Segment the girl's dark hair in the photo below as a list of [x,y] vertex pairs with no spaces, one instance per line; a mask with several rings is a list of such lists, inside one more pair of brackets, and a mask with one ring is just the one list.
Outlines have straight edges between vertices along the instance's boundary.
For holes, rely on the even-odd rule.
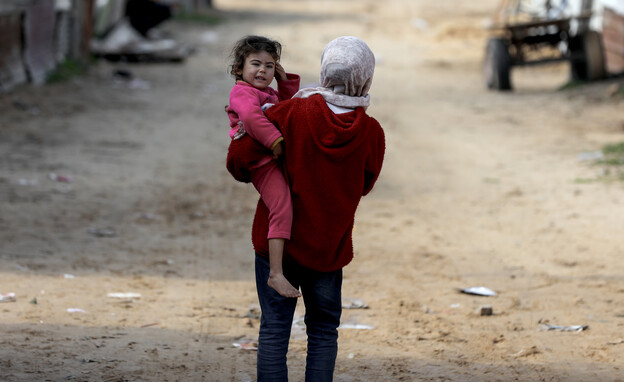
[[265,51],[271,55],[276,62],[279,61],[281,54],[281,44],[278,42],[262,36],[249,35],[239,40],[234,46],[231,52],[230,56],[232,59],[232,63],[230,67],[230,74],[237,80],[242,80],[242,76],[236,73],[242,70],[246,59],[249,54]]

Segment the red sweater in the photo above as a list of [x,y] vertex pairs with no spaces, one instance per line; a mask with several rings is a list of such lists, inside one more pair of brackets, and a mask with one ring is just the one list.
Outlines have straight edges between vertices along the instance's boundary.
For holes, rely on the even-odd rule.
[[[317,271],[334,271],[347,265],[353,257],[352,231],[356,209],[361,198],[372,189],[381,171],[385,148],[385,140],[383,130],[377,121],[366,114],[363,108],[344,114],[334,114],[327,106],[321,94],[302,99],[298,98],[282,102],[267,110],[266,115],[282,132],[285,145],[283,168],[290,185],[293,204],[293,223],[291,240],[286,242],[285,252],[303,266]],[[268,257],[268,208],[259,200],[252,229],[252,239],[255,251]]]

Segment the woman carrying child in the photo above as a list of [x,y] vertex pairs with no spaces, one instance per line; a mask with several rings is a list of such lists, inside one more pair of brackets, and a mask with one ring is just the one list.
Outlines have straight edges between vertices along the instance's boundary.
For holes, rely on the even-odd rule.
[[[306,382],[332,382],[337,354],[338,335],[342,306],[341,302],[342,270],[353,258],[352,234],[355,214],[360,199],[371,191],[381,171],[385,150],[384,132],[380,124],[366,113],[370,100],[368,93],[372,82],[375,63],[374,55],[365,42],[356,37],[344,36],[331,41],[325,48],[321,57],[320,87],[300,90],[292,99],[281,102],[266,111],[267,118],[279,128],[284,140],[284,154],[283,169],[291,191],[293,210],[292,234],[284,249],[283,274],[295,288],[300,289],[305,306],[304,318],[308,340],[305,377]],[[252,239],[256,255],[256,286],[262,313],[258,339],[257,372],[259,382],[288,380],[287,357],[290,335],[297,299],[287,298],[267,286],[273,264],[267,235],[271,228],[271,212],[262,198],[258,203],[252,229]],[[246,152],[252,152],[259,144],[248,139]]]

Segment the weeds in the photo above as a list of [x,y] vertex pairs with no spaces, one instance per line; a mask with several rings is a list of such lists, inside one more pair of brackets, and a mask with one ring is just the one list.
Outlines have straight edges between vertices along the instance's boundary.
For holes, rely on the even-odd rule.
[[557,90],[562,91],[563,91],[571,89],[574,89],[587,84],[587,83],[588,82],[575,79],[571,79],[563,85]]
[[608,166],[624,166],[624,142],[614,144],[610,144],[603,147],[602,151],[604,155],[604,158],[596,160],[596,164]]
[[87,65],[76,60],[71,59],[67,59],[59,64],[53,71],[48,74],[47,79],[47,83],[52,83],[63,82],[75,77],[86,73]]
[[592,179],[584,178],[576,178],[575,183],[581,184],[590,183],[598,181],[608,182],[611,181],[624,181],[624,142],[619,143],[604,145],[601,151],[603,155],[601,158],[593,160],[591,165],[602,167],[601,172],[597,177]]

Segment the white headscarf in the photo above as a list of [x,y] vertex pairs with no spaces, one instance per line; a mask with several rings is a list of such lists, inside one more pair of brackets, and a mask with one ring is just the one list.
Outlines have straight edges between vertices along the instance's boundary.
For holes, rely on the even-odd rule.
[[292,97],[306,98],[314,94],[321,94],[328,103],[345,108],[368,107],[370,102],[369,91],[374,73],[375,61],[374,55],[366,43],[357,37],[349,36],[342,36],[331,41],[325,48],[321,58],[320,87],[314,88],[303,88]]

